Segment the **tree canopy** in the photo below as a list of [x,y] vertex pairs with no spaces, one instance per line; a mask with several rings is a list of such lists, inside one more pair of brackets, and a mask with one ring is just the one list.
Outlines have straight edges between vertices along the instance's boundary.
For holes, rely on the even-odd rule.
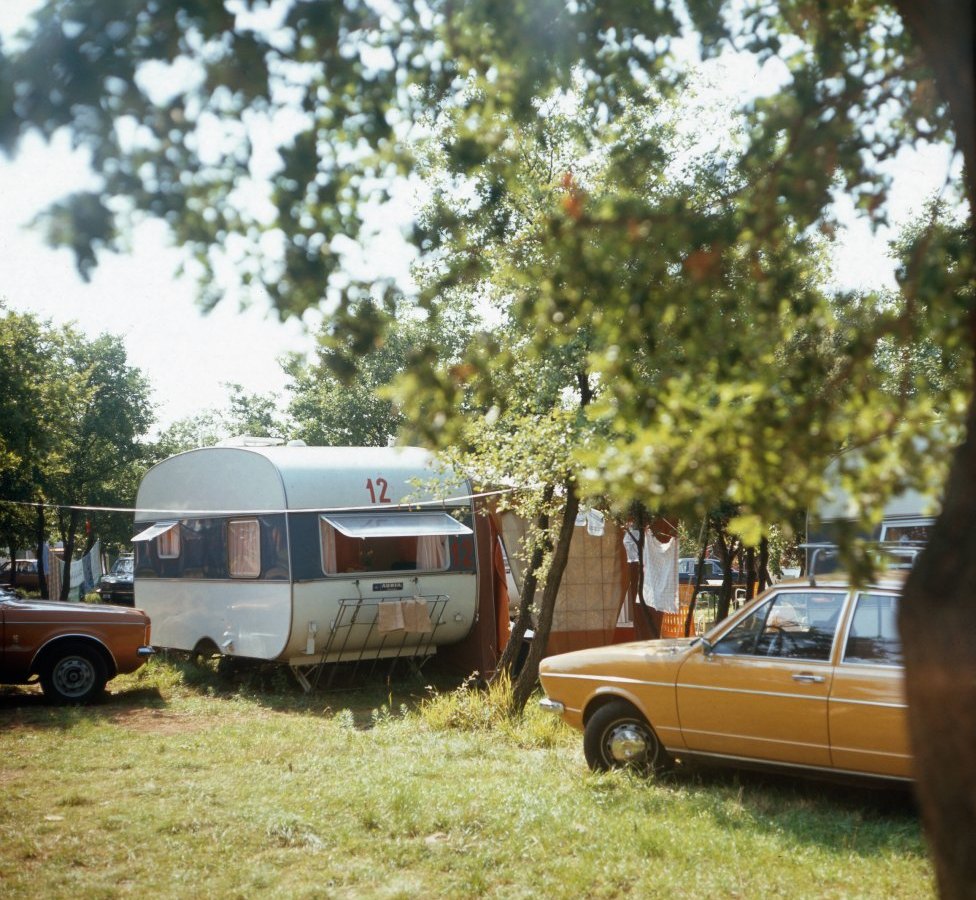
[[[87,340],[72,327],[58,328],[30,314],[9,313],[0,306],[0,405],[0,483],[3,500],[31,504],[49,504],[61,510],[59,530],[70,546],[85,516],[70,516],[67,506],[78,505],[117,507],[131,506],[148,451],[144,439],[153,420],[148,383],[143,374],[129,365],[120,339],[107,335]],[[36,547],[39,538],[36,508],[0,503],[0,536],[9,549]],[[129,542],[129,525],[115,515],[88,513],[95,534],[110,546]]]
[[[350,362],[381,338],[397,302],[391,285],[351,277],[343,265],[342,242],[362,238],[396,178],[408,171],[424,172],[435,142],[440,199],[416,225],[414,237],[427,276],[419,301],[436,317],[438,299],[458,284],[505,284],[537,356],[589,334],[588,368],[603,389],[591,412],[609,438],[580,460],[597,489],[625,503],[639,494],[700,514],[702,504],[723,499],[738,503],[750,534],[806,505],[821,492],[825,462],[841,448],[881,439],[889,463],[869,469],[861,486],[901,487],[941,445],[910,442],[939,416],[960,417],[959,396],[892,398],[871,388],[876,346],[910,347],[928,324],[959,320],[967,309],[968,246],[924,236],[904,301],[885,307],[825,296],[814,261],[837,222],[832,197],[843,191],[870,217],[883,218],[887,177],[879,166],[907,141],[947,137],[947,111],[919,54],[893,10],[871,4],[749,4],[736,14],[711,1],[669,5],[517,3],[502,13],[489,4],[344,3],[208,4],[160,0],[131,15],[121,4],[74,0],[43,5],[24,47],[5,54],[0,101],[0,141],[11,150],[25,130],[69,128],[102,179],[101,189],[66,199],[46,216],[50,238],[73,246],[83,273],[139,216],[161,216],[193,256],[208,298],[219,292],[216,270],[230,261],[244,284],[268,295],[284,316],[324,303],[341,343],[328,362],[348,380]],[[694,28],[704,56],[735,52],[778,65],[780,88],[757,96],[734,119],[734,141],[713,153],[684,147],[660,127],[663,111],[687,106]],[[489,372],[509,364],[488,343],[471,347],[463,366],[444,365],[432,353],[411,359],[421,405],[451,407],[461,385],[448,383],[477,371],[482,399],[491,407]],[[572,153],[558,152],[559,131],[572,134]],[[534,197],[524,191],[526,167],[534,167]]]

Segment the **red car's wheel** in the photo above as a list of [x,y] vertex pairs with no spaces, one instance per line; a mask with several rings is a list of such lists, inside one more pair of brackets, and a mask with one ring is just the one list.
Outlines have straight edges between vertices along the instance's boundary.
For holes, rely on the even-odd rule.
[[45,658],[39,674],[43,692],[51,701],[59,703],[81,703],[88,702],[103,692],[107,679],[104,663],[96,650],[83,645],[73,644],[53,649]]

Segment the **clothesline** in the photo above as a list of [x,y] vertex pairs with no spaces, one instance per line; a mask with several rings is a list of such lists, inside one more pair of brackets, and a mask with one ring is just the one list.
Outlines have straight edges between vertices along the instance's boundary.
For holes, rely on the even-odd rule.
[[86,512],[137,514],[155,515],[160,514],[172,516],[191,517],[238,515],[270,515],[292,513],[327,512],[371,512],[393,510],[414,510],[420,508],[455,506],[477,500],[514,493],[518,488],[506,488],[497,490],[456,496],[447,498],[393,504],[334,507],[289,508],[199,509],[147,508],[64,504],[45,502],[0,499],[0,503],[33,508],[59,509],[71,511]]

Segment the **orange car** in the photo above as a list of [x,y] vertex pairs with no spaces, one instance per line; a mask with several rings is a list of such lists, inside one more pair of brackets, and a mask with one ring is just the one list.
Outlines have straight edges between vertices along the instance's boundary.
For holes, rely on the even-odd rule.
[[896,623],[900,583],[892,578],[856,590],[835,575],[816,580],[777,585],[699,638],[650,641],[590,649],[546,658],[539,671],[546,697],[541,703],[583,732],[584,755],[590,767],[599,770],[628,766],[643,772],[659,770],[678,757],[909,781],[912,764],[908,741],[901,647]]
[[0,590],[0,683],[25,684],[39,679],[45,695],[54,702],[88,702],[101,694],[108,680],[119,674],[135,671],[152,655],[149,618],[141,610],[104,605],[42,601],[23,601],[11,594]]

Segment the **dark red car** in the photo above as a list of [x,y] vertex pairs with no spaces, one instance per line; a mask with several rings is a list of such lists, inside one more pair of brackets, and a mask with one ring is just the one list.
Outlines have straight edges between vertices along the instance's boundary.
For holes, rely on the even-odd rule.
[[0,683],[25,684],[39,680],[45,695],[54,702],[67,703],[89,702],[100,695],[109,679],[138,670],[154,652],[150,642],[150,619],[140,610],[107,605],[74,602],[26,601],[0,589]]

